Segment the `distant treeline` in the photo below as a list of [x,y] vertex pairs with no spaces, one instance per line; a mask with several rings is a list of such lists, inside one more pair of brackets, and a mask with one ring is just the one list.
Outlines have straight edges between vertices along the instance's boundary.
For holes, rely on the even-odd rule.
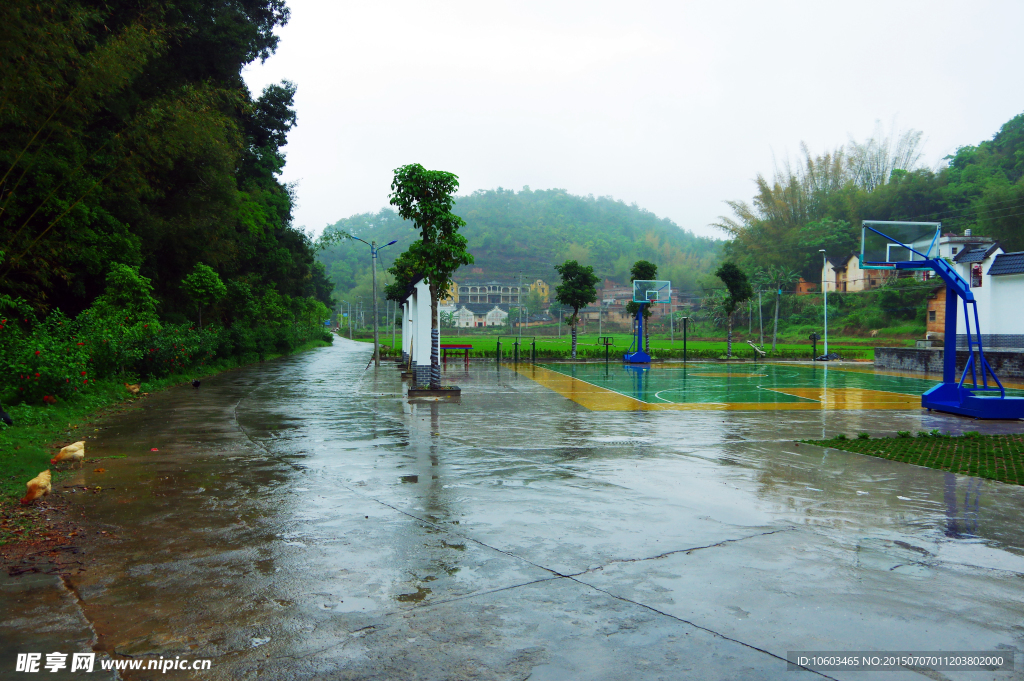
[[724,252],[749,271],[772,266],[795,270],[812,283],[820,278],[821,266],[820,247],[836,257],[860,251],[860,220],[942,221],[943,231],[961,233],[970,228],[974,235],[988,235],[999,241],[1007,252],[1024,249],[1024,113],[1004,124],[991,140],[959,148],[938,171],[919,167],[921,132],[912,131],[887,135],[880,129],[866,143],[853,143],[815,157],[804,147],[800,165],[779,167],[771,178],[756,176],[757,192],[752,202],[729,201],[734,213],[717,224],[731,237]]
[[[721,253],[721,241],[698,236],[639,207],[605,197],[580,197],[560,189],[532,190],[527,187],[518,192],[507,189],[480,191],[458,198],[454,211],[468,223],[461,231],[467,238],[475,263],[458,274],[458,278],[517,280],[521,271],[525,282],[540,278],[550,283],[558,282],[552,265],[571,259],[593,266],[598,275],[622,283],[629,281],[629,269],[636,260],[645,259],[659,264],[659,277],[672,280],[676,289],[694,290],[707,281]],[[339,296],[370,299],[370,273],[367,247],[357,242],[347,242],[324,251],[320,257]],[[327,230],[339,229],[382,244],[398,238],[395,252],[381,251],[386,264],[418,236],[412,225],[401,220],[393,210],[385,209],[375,214],[360,214],[339,221]]]

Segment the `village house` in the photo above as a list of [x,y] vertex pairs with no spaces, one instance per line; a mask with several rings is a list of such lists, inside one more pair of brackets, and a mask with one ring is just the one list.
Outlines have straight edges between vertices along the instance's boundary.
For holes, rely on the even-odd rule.
[[550,303],[550,287],[547,283],[540,279],[538,279],[530,284],[529,288],[531,292],[536,291],[539,295],[542,302],[546,304]]
[[[1014,312],[1019,301],[1024,299],[1024,252],[1005,253],[999,244],[976,236],[973,241],[958,241],[950,245],[949,250],[956,246],[958,251],[951,259],[956,270],[969,284],[977,302],[978,320],[982,333],[981,339],[984,346],[992,349],[1024,348],[1024,316]],[[927,338],[940,341],[945,337],[946,286],[938,286],[927,304]],[[957,315],[957,347],[968,347],[962,306]]]
[[508,304],[519,305],[526,294],[530,289],[526,286],[521,287],[518,283],[497,281],[481,282],[470,281],[459,283],[457,292],[458,296],[456,303],[477,303]]
[[818,284],[808,282],[801,276],[796,284],[795,295],[806,295],[817,292]]
[[880,287],[883,283],[886,271],[882,270],[861,269],[859,253],[854,253],[841,256],[828,256],[822,269],[821,281],[828,292],[852,292],[870,290]]
[[452,311],[455,326],[462,328],[470,328],[500,326],[506,325],[509,313],[509,305],[505,304],[479,303],[459,303]]

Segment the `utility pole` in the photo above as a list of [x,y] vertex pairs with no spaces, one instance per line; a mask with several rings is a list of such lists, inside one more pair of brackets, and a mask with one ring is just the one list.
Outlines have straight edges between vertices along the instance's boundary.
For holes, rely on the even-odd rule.
[[517,298],[519,306],[519,333],[520,339],[522,336],[522,312],[523,308],[522,297],[522,269],[519,272],[519,293]]
[[827,359],[828,353],[828,333],[827,298],[827,280],[826,276],[827,266],[826,253],[825,249],[818,249],[823,255],[823,270],[822,279],[824,302],[824,353]]
[[373,337],[374,347],[373,360],[376,368],[380,366],[379,338],[379,317],[376,273],[378,253],[382,248],[395,244],[397,240],[393,240],[382,246],[378,247],[375,240],[368,242],[358,237],[351,237],[370,246],[371,254],[372,284],[373,306]]

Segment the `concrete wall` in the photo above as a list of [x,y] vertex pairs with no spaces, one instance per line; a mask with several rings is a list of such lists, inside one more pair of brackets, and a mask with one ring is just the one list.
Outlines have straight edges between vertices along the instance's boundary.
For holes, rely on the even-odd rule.
[[[945,351],[941,348],[924,349],[910,348],[875,348],[874,366],[880,369],[934,374],[937,381],[941,379]],[[996,375],[1001,378],[1024,378],[1024,351],[986,350],[985,356]],[[969,354],[967,350],[957,351],[957,380],[967,361]],[[976,352],[975,366],[978,362]],[[978,375],[979,383],[981,378],[979,371]]]
[[[982,322],[981,332],[988,334],[996,334],[1001,336],[1012,335],[1024,335],[1024,317],[1021,306],[1024,306],[1024,274],[1016,275],[1002,275],[990,276],[986,274],[983,279],[989,290],[989,310],[992,314],[987,328]],[[1015,347],[1024,347],[1020,345]]]
[[402,305],[401,348],[403,361],[408,361],[408,355],[410,348],[410,318],[411,312],[408,298]]

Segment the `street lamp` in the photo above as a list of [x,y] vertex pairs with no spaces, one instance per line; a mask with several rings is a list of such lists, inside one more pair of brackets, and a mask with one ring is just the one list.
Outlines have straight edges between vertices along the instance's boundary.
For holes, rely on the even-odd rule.
[[826,252],[825,249],[818,249],[823,255],[822,284],[823,288],[824,304],[824,356],[828,359],[827,321],[828,323],[827,312],[827,280],[826,276],[827,268]]
[[376,276],[376,261],[379,250],[386,247],[397,243],[397,240],[393,240],[382,246],[378,247],[375,241],[367,242],[359,237],[353,236],[352,238],[370,246],[371,250],[372,281],[373,293],[373,331],[374,347],[373,360],[376,368],[380,366],[379,353],[378,302]]

